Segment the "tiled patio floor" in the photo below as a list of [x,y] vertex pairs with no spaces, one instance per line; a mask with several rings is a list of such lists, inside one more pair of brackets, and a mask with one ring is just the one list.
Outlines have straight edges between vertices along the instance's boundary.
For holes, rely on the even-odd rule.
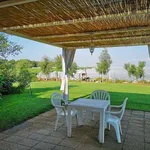
[[27,149],[34,150],[51,150],[49,149],[58,150],[150,150],[150,112],[136,111],[126,110],[125,114],[122,121],[122,127],[123,131],[122,140],[122,144],[118,144],[116,140],[116,134],[112,126],[110,131],[105,130],[105,144],[99,144],[97,139],[98,133],[98,116],[95,117],[95,121],[85,122],[84,126],[77,127],[74,119],[73,123],[73,128],[72,137],[68,139],[65,125],[62,125],[60,120],[60,126],[57,131],[54,131],[55,119],[55,113],[54,109],[48,112],[47,112],[25,122],[24,123],[7,130],[0,133],[0,150],[29,150]]

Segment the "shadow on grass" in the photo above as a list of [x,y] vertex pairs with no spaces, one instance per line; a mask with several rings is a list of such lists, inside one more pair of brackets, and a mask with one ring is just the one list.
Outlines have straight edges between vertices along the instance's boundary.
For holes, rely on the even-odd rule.
[[[9,103],[5,101],[5,98],[3,101],[2,99],[3,103],[0,113],[0,120],[1,124],[0,125],[0,129],[1,131],[21,123],[40,114],[50,110],[53,108],[50,102],[50,98],[48,97],[44,98],[37,96],[39,95],[34,94],[35,91],[33,93],[34,95],[30,97],[31,96],[25,96],[21,98],[21,94],[19,98],[18,97],[18,96],[13,97],[9,97]],[[127,108],[127,109],[138,110],[150,111],[150,94],[131,93],[117,92],[111,92],[107,91],[110,93],[111,99],[111,104],[113,104],[117,105],[121,104],[126,97],[128,97]],[[42,88],[36,89],[34,90],[39,90],[35,92],[37,93],[38,91],[39,93],[43,91],[43,92],[51,90],[56,90],[58,91],[60,87],[52,87],[48,88]],[[89,98],[89,97],[91,93],[90,90],[88,94],[73,95],[75,96],[72,98],[72,102],[73,101],[79,98],[86,97],[84,98]],[[70,88],[76,87],[78,86],[70,86]]]
[[[41,88],[32,88],[32,92],[35,93],[40,93],[50,91],[60,91],[60,86],[56,86],[52,87],[47,87],[43,88],[45,87]],[[69,85],[69,89],[76,87],[79,87],[76,85]]]

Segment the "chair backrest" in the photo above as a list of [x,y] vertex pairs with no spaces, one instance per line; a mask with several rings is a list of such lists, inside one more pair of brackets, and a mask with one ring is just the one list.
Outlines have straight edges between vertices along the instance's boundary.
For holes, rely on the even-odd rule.
[[125,111],[126,105],[128,98],[125,98],[124,103],[123,101],[122,107],[120,111],[120,119],[119,117],[120,121],[123,117]]
[[106,100],[110,100],[110,94],[104,90],[96,90],[93,92],[92,93],[90,97],[90,99],[95,99]]
[[61,94],[54,92],[51,97],[51,102],[53,106],[54,106],[57,113],[58,114],[60,114],[63,110],[63,106],[61,105],[63,100],[63,98]]

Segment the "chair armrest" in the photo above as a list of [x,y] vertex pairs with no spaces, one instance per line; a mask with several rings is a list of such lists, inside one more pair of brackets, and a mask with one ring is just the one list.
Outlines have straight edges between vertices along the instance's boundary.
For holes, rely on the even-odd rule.
[[115,105],[111,105],[108,107],[113,108],[120,108],[124,105],[118,105],[120,106]]
[[66,107],[63,106],[55,105],[56,108],[60,108],[64,109]]
[[104,113],[109,114],[119,115],[121,112],[122,111],[115,111],[117,112],[111,111],[107,111]]

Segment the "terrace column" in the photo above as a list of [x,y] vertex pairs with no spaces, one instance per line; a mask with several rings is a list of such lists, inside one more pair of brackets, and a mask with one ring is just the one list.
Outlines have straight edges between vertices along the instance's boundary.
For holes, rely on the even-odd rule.
[[150,58],[150,45],[148,45],[148,50],[149,56]]
[[74,57],[76,49],[69,49],[63,48],[62,51],[62,64],[63,76],[61,85],[61,89],[59,90],[63,91],[63,97],[65,101],[66,104],[68,104],[69,95],[68,86],[68,71],[71,66],[73,62]]

